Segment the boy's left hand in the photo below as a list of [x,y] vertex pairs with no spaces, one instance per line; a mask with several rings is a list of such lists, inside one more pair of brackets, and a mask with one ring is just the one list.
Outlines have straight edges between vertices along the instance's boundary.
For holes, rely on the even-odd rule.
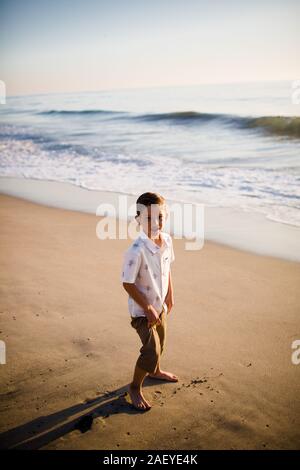
[[171,310],[174,305],[174,302],[172,298],[170,297],[166,297],[165,302],[167,306],[167,313],[169,314]]

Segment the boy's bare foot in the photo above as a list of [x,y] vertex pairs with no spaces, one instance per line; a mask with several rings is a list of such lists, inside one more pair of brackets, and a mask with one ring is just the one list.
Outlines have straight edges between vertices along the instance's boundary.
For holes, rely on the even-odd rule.
[[142,396],[142,398],[144,402],[145,403],[147,408],[150,409],[151,407],[151,405],[148,400],[147,401],[143,394],[141,390],[140,392]]
[[155,374],[149,373],[149,375],[151,378],[163,380],[174,382],[178,382],[178,377],[174,374],[170,372],[159,370],[161,371],[156,372]]
[[129,384],[128,389],[129,394],[132,402],[132,404],[137,410],[141,411],[145,411],[150,410],[151,406],[144,397],[142,393],[141,389],[133,387],[132,384]]

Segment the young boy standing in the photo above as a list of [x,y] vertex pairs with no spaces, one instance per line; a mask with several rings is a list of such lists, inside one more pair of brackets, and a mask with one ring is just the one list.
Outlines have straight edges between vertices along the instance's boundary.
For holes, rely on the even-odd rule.
[[172,373],[161,370],[160,365],[160,360],[165,344],[166,336],[167,316],[174,304],[170,264],[175,259],[171,235],[162,231],[166,218],[166,207],[164,198],[158,194],[148,192],[141,195],[137,200],[137,212],[136,219],[141,228],[140,236],[132,243],[125,253],[123,262],[122,277],[123,287],[129,295],[128,302],[129,312],[131,316],[131,325],[138,333],[143,344],[135,367],[133,379],[128,388],[132,403],[135,408],[142,411],[150,410],[151,406],[142,393],[142,385],[144,378],[148,375],[152,378],[174,382],[178,382],[178,377]]

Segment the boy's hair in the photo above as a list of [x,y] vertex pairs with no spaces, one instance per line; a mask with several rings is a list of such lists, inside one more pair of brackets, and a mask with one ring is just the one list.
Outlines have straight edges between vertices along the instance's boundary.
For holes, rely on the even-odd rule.
[[146,206],[147,207],[153,205],[151,204],[164,205],[165,203],[165,199],[160,195],[158,193],[146,192],[139,196],[136,202],[137,209],[136,210],[137,213],[135,217],[136,218],[140,215],[142,206]]

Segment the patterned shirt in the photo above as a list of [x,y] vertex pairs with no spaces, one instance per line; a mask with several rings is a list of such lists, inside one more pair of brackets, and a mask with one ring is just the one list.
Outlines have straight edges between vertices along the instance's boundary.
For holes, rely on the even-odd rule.
[[[162,240],[162,246],[160,247],[153,241],[149,237],[142,229],[139,236],[125,252],[122,269],[121,282],[134,283],[140,292],[144,293],[150,305],[151,303],[159,314],[163,308],[168,309],[164,300],[168,291],[169,281],[170,264],[175,258],[172,239],[168,233],[164,232],[160,232]],[[145,312],[142,307],[129,296],[128,299],[128,306],[131,317],[146,316]]]

